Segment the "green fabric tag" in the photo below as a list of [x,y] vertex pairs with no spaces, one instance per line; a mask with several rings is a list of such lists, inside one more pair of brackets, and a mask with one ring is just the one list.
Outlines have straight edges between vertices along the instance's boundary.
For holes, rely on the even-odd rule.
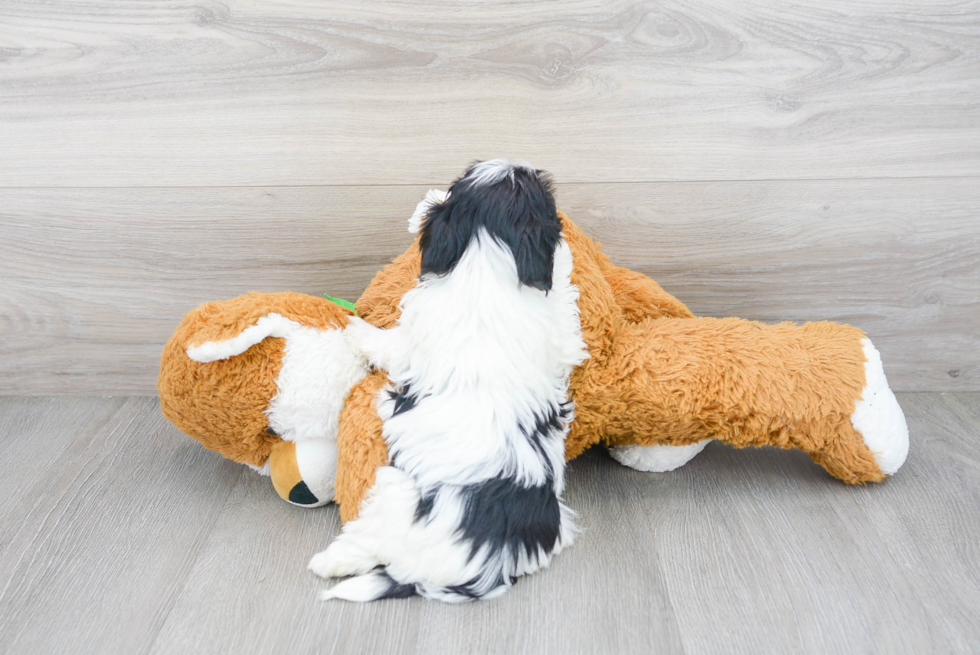
[[356,315],[358,314],[355,308],[355,304],[349,301],[324,294],[324,297],[328,300],[342,307],[351,311]]

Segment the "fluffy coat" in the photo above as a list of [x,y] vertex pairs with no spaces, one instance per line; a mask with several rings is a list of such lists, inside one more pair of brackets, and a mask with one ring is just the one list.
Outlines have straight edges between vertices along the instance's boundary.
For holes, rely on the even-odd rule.
[[452,602],[498,595],[519,577],[547,565],[553,555],[569,544],[572,532],[570,513],[560,501],[564,486],[564,441],[572,410],[566,393],[570,373],[586,357],[578,320],[577,291],[571,282],[572,254],[561,238],[561,227],[547,181],[536,170],[499,161],[478,163],[452,185],[448,198],[431,206],[420,230],[420,282],[402,298],[400,320],[392,329],[380,329],[353,317],[347,333],[375,368],[386,370],[392,383],[379,394],[376,404],[391,464],[380,469],[357,520],[348,522],[334,544],[311,560],[310,569],[323,577],[357,576],[330,589],[323,597],[363,601],[411,593]]

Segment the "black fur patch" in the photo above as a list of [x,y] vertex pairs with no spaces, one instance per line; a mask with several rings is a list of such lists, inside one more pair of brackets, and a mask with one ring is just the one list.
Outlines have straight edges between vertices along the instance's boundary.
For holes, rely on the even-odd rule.
[[376,567],[377,574],[385,578],[390,587],[374,600],[393,598],[406,598],[414,596],[417,592],[414,584],[401,584],[396,581],[385,571],[383,567]]
[[415,407],[418,400],[418,396],[412,393],[409,385],[405,384],[401,390],[397,391],[391,390],[390,396],[394,402],[394,407],[392,416],[396,416],[402,413],[410,410]]
[[530,487],[523,487],[511,478],[499,478],[462,488],[464,507],[460,529],[462,537],[471,542],[470,560],[482,546],[488,545],[491,551],[508,549],[515,558],[522,550],[529,556],[541,550],[551,553],[558,539],[560,524],[560,511],[559,502],[552,484]]
[[[498,577],[497,581],[488,589],[481,594],[475,589],[479,581],[479,577],[475,577],[467,582],[459,585],[455,585],[444,588],[453,594],[471,599],[478,599],[500,586],[504,584],[502,577]],[[513,578],[511,583],[513,585]]]
[[417,505],[414,519],[416,523],[427,518],[433,510],[436,496],[436,493],[433,491],[422,495]]
[[[521,424],[520,429],[534,448],[543,463],[547,466],[550,462],[542,442],[546,438],[561,431],[563,419],[567,418],[571,412],[572,402],[570,401],[560,405],[557,410],[550,406],[544,416],[536,416],[536,421],[532,429]],[[553,472],[549,471],[549,479],[553,479]]]
[[551,290],[554,253],[559,242],[562,226],[557,214],[550,178],[543,172],[515,166],[512,173],[493,183],[475,182],[472,165],[464,175],[452,184],[448,200],[431,208],[421,228],[421,274],[445,275],[455,267],[473,238],[481,227],[499,242],[507,246],[514,256],[520,284],[546,291]]

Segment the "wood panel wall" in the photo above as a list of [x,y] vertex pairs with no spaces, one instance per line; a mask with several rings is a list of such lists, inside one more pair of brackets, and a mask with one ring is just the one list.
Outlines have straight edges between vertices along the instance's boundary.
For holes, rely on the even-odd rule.
[[740,315],[766,321],[832,319],[864,328],[881,349],[892,386],[902,390],[980,390],[980,2],[669,2],[210,2],[100,2],[6,2],[0,5],[0,394],[153,394],[159,350],[184,312],[203,301],[253,290],[288,290],[356,297],[379,267],[409,244],[405,220],[428,186],[445,186],[471,160],[496,156],[526,159],[555,174],[560,206],[603,243],[614,260],[649,274],[703,315]]

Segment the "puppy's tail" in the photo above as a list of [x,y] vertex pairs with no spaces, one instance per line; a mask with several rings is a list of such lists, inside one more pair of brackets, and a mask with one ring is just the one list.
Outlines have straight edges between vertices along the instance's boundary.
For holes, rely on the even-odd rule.
[[510,585],[501,579],[489,586],[480,583],[475,579],[466,584],[449,587],[445,587],[422,583],[400,583],[391,577],[383,567],[379,567],[368,573],[349,578],[321,593],[320,600],[337,599],[358,602],[369,602],[389,598],[406,598],[417,595],[449,603],[456,603],[495,598],[509,589]]
[[415,584],[401,584],[396,581],[387,573],[383,567],[379,567],[369,573],[346,579],[320,594],[321,600],[337,599],[358,602],[367,602],[389,598],[405,598],[413,596],[418,594]]

